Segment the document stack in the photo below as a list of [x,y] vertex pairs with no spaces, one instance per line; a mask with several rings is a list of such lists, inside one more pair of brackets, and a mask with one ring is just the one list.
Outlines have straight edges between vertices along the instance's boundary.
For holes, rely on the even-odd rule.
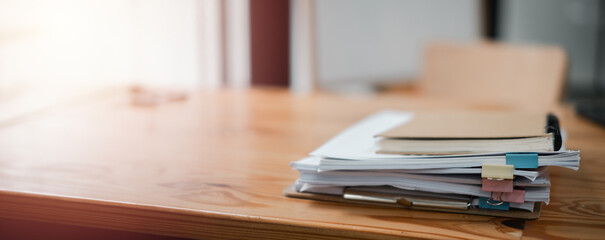
[[577,170],[579,166],[579,151],[563,150],[563,137],[556,116],[515,113],[442,113],[436,114],[393,111],[382,111],[368,117],[342,132],[311,153],[308,157],[291,163],[291,167],[300,172],[300,176],[294,184],[283,191],[285,195],[291,197],[413,209],[532,219],[538,218],[542,203],[549,204],[551,182],[547,171],[550,166],[562,167]]

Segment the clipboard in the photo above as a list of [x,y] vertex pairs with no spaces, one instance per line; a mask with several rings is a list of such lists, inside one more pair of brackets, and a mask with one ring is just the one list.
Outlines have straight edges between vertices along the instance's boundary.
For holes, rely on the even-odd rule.
[[[353,192],[346,192],[342,195],[337,195],[323,194],[299,192],[294,189],[294,185],[290,185],[283,190],[283,194],[288,197],[295,198],[334,202],[349,204],[359,204],[373,206],[398,208],[400,209],[445,212],[500,217],[526,219],[539,219],[542,203],[536,201],[533,212],[517,209],[511,209],[507,211],[488,209],[472,208],[469,201],[467,208],[462,208],[461,201],[446,201],[445,205],[441,203],[432,202],[431,199],[422,199],[422,201],[414,203],[418,198],[402,196],[387,195],[383,194],[376,195],[376,193],[362,192],[357,191]],[[348,193],[349,197],[345,198]]]

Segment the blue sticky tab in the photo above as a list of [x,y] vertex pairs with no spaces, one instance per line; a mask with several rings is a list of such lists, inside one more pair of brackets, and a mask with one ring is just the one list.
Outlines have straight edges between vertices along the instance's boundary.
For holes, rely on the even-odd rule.
[[[484,197],[480,197],[479,200],[479,208],[484,209],[488,209],[501,210],[508,211],[510,203],[508,202],[503,202],[503,204],[499,205],[492,205],[486,202],[490,198]],[[492,201],[494,201],[493,199]]]
[[514,165],[515,169],[523,169],[530,168],[528,169],[538,168],[538,154],[536,153],[506,153],[506,164],[509,165]]

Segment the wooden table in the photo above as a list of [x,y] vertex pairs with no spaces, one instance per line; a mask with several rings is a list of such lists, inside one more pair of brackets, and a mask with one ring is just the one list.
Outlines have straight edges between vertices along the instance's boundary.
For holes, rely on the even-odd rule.
[[133,106],[128,90],[112,90],[89,96],[11,121],[0,122],[0,217],[7,219],[20,219],[188,238],[287,238],[310,239],[357,238],[385,239],[390,238],[498,238],[502,239],[563,238],[603,238],[605,230],[605,129],[575,116],[569,106],[556,109],[569,136],[567,148],[581,150],[581,170],[555,169],[551,170],[551,204],[545,207],[539,220],[525,221],[500,218],[350,205],[286,198],[281,191],[299,176],[287,164],[301,158],[340,131],[364,117],[381,109],[419,110],[428,109],[488,109],[509,108],[504,106],[489,106],[474,102],[459,102],[401,94],[362,96],[316,93],[305,96],[294,95],[282,89],[268,88],[236,91],[213,91],[192,93],[186,101],[165,103],[152,107]]

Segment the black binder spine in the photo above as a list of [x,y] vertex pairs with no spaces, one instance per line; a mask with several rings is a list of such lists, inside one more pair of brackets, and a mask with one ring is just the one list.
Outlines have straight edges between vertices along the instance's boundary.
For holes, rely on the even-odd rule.
[[560,150],[562,145],[562,138],[561,134],[559,120],[554,114],[550,113],[547,116],[547,121],[546,132],[549,133],[553,133],[554,138],[553,145],[553,149],[556,151]]

